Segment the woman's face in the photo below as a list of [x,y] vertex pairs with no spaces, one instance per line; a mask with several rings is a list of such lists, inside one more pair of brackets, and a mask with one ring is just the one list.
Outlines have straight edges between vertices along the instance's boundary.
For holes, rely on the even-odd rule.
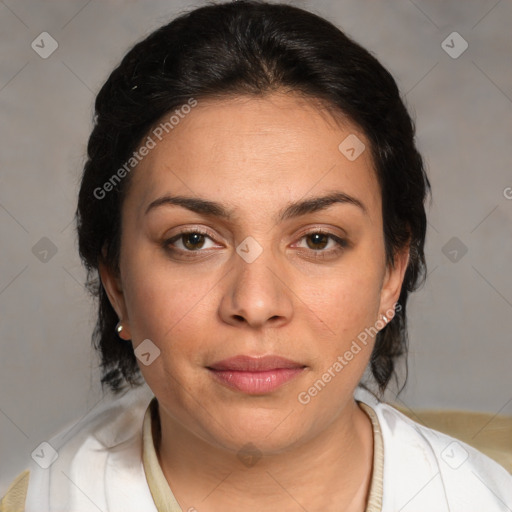
[[[397,302],[407,260],[406,251],[398,259],[394,269],[386,268],[380,191],[372,166],[367,138],[350,123],[336,124],[325,111],[296,95],[274,94],[265,98],[241,97],[222,100],[201,101],[164,136],[150,135],[155,143],[135,169],[131,186],[123,206],[120,279],[115,279],[102,267],[102,281],[133,345],[145,354],[138,363],[145,379],[156,396],[164,414],[208,443],[234,451],[250,442],[265,452],[278,451],[315,437],[353,404],[353,393],[367,365],[375,339],[371,336],[363,343],[365,329],[382,328],[381,317]],[[293,376],[275,388],[245,373],[211,371],[211,365],[236,355],[258,356],[275,355],[294,361],[300,368],[294,372],[279,370],[265,374],[270,380]],[[166,196],[190,198],[191,202],[151,204]],[[215,202],[215,208],[204,208],[198,201]],[[235,388],[219,375],[239,384]],[[193,234],[179,236],[184,230]]]

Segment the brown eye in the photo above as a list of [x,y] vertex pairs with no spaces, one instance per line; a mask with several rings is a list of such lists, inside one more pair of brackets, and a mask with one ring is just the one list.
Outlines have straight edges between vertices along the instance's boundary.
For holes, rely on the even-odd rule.
[[199,249],[204,245],[204,241],[205,235],[198,233],[187,233],[182,235],[181,234],[181,238],[184,246],[185,247],[190,250]]
[[[188,253],[195,252],[202,252],[201,249],[208,249],[213,247],[213,239],[205,232],[200,231],[196,229],[197,230],[183,231],[164,242],[164,247],[172,251],[179,251],[183,253],[188,252]],[[211,242],[210,246],[205,246],[209,241]]]
[[313,250],[324,249],[328,242],[329,238],[328,234],[320,233],[311,233],[304,238],[306,238],[308,247]]
[[328,232],[316,231],[302,235],[301,240],[306,240],[306,248],[318,253],[330,253],[338,251],[348,247],[348,242]]

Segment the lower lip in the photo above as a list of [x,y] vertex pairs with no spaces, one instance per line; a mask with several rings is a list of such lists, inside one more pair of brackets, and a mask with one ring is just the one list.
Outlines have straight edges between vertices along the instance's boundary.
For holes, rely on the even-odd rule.
[[299,375],[306,368],[288,368],[286,369],[274,369],[266,371],[246,371],[224,370],[218,370],[208,369],[218,380],[232,388],[250,394],[263,394],[271,392],[277,389],[284,384]]

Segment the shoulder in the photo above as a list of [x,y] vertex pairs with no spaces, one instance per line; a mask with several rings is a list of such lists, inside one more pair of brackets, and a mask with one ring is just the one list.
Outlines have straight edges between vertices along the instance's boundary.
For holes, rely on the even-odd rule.
[[0,501],[0,512],[20,512],[24,511],[26,497],[30,474],[29,470],[25,470],[15,478],[16,479],[12,482],[3,498]]
[[[141,458],[141,444],[142,424],[145,411],[153,396],[147,385],[140,388],[129,390],[116,397],[106,396],[87,414],[77,422],[46,441],[40,443],[34,451],[28,468],[15,482],[24,474],[28,484],[25,488],[25,508],[0,508],[1,512],[15,510],[30,512],[76,510],[84,511],[101,509],[108,510],[107,503],[123,501],[128,493],[123,493],[121,489],[131,488],[140,495],[147,495],[147,490]],[[20,498],[19,485],[12,484],[2,502],[12,495],[12,488],[17,488],[16,494],[19,504]],[[120,505],[120,510],[131,510],[131,506]]]
[[390,405],[380,402],[370,395],[363,392],[356,397],[371,407],[376,412],[382,433],[384,450],[384,476],[383,511],[394,510],[421,512],[431,510],[457,512],[497,512],[512,510],[512,476],[498,463],[464,442],[415,422]]

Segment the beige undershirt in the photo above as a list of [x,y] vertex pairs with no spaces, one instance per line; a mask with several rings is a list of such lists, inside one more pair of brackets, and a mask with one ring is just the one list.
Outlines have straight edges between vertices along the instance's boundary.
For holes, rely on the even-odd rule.
[[[160,438],[157,400],[153,398],[145,413],[143,424],[143,465],[150,490],[158,512],[183,512],[175,498],[159,464],[153,440]],[[370,418],[372,422],[374,442],[373,470],[368,501],[365,512],[381,512],[382,504],[383,480],[383,467],[384,457],[382,435],[379,422],[375,412],[370,406],[358,401],[358,405]]]

